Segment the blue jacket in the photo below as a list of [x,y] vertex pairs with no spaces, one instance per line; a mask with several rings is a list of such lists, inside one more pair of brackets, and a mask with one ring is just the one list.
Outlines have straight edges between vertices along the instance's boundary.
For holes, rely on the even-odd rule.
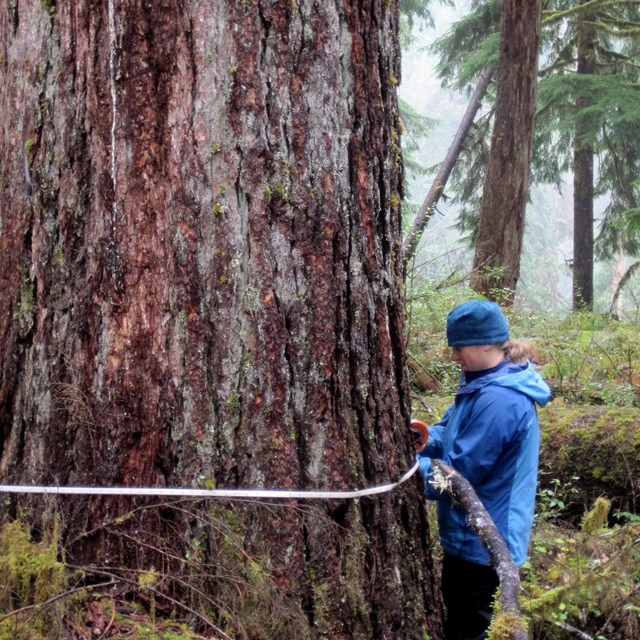
[[507,544],[516,566],[520,566],[525,562],[533,521],[537,479],[539,443],[539,427],[535,404],[543,406],[552,398],[548,386],[530,363],[519,366],[506,361],[500,367],[468,383],[463,379],[453,404],[438,424],[430,427],[427,446],[418,456],[425,483],[425,496],[438,501],[438,517],[442,546],[447,553],[465,560],[485,565],[489,563],[488,552],[478,537],[468,526],[463,511],[451,505],[448,495],[440,492],[430,484],[432,469],[431,458],[437,458],[455,469],[470,482]]

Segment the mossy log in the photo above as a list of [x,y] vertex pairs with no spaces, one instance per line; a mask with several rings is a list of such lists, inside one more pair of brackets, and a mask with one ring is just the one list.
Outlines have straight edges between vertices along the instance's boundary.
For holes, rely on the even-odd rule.
[[640,410],[632,408],[622,408],[568,405],[560,400],[556,400],[539,412],[541,431],[540,490],[548,489],[569,506],[569,513],[580,517],[601,495],[609,498],[613,503],[612,514],[617,511],[637,513],[640,505]]

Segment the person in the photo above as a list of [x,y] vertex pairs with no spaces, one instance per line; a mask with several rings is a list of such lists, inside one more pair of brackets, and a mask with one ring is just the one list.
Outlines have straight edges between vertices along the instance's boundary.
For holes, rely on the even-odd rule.
[[506,542],[515,564],[519,567],[525,562],[533,521],[538,469],[539,429],[536,406],[543,406],[552,398],[549,388],[528,359],[531,351],[526,344],[511,341],[507,320],[496,303],[483,300],[471,300],[454,308],[447,316],[447,338],[452,358],[461,368],[461,382],[454,401],[438,424],[429,427],[427,444],[417,454],[424,481],[426,498],[437,501],[440,538],[444,553],[442,569],[442,591],[445,608],[445,635],[448,640],[480,640],[486,637],[492,614],[492,604],[499,582],[496,572],[489,564],[489,554],[482,542],[467,524],[465,513],[451,503],[448,495],[432,485],[432,459],[439,459],[457,471],[470,482]]

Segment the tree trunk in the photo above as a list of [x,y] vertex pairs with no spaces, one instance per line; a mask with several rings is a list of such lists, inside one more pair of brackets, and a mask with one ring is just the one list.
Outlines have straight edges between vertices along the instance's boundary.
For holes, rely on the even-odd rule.
[[473,124],[475,116],[480,107],[489,86],[494,70],[493,65],[489,65],[483,72],[470,100],[464,115],[452,142],[424,201],[418,212],[411,228],[403,244],[405,270],[409,262],[413,259],[421,236],[433,215],[435,208],[443,193],[448,179],[462,149],[465,140]]
[[[345,3],[169,0],[153,4],[139,0],[53,2],[4,0],[0,6],[1,51],[0,224],[0,472],[3,482],[47,484],[257,487],[350,489],[396,480],[414,462],[408,432],[409,400],[404,349],[400,221],[401,159],[397,155],[398,8],[396,0],[350,0]],[[61,511],[68,559],[100,565],[184,572],[198,550],[207,566],[199,593],[215,603],[215,621],[238,637],[421,638],[423,631],[441,639],[440,614],[419,479],[415,478],[394,493],[359,500],[273,508],[244,505],[165,506],[155,510],[141,498],[60,498],[57,503],[19,497],[10,508],[36,516],[44,509]],[[258,561],[283,611],[258,618],[255,566]],[[235,539],[239,560],[251,560],[242,584],[214,579],[230,569],[227,542]]]
[[[593,272],[594,250],[593,211],[594,189],[594,153],[591,141],[591,128],[589,122],[589,115],[580,115],[590,104],[589,98],[580,96],[577,100],[576,109],[579,114],[576,118],[574,142],[574,180],[573,291],[573,309],[593,310]],[[595,70],[595,54],[596,38],[595,27],[589,15],[584,15],[578,24],[577,67],[577,74],[593,74]]]
[[520,260],[527,198],[537,75],[537,63],[540,32],[541,0],[505,0],[502,10],[501,27],[501,46],[498,68],[496,106],[492,138],[478,226],[478,233],[471,286],[477,291],[492,299],[499,298],[501,302],[511,303],[520,273]]
[[623,309],[623,301],[617,293],[620,289],[623,278],[627,270],[625,264],[625,253],[622,240],[618,242],[618,249],[614,264],[611,282],[611,291],[614,292],[609,311],[614,318],[619,319],[622,317]]

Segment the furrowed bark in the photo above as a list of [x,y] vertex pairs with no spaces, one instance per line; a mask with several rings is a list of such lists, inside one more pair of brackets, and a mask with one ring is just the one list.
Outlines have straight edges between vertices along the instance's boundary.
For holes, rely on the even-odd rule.
[[520,261],[528,188],[537,77],[537,66],[540,31],[541,0],[505,0],[502,10],[500,55],[497,68],[497,91],[493,133],[480,211],[473,273],[470,282],[472,288],[491,299],[497,298],[506,303],[512,302],[520,272]]
[[[400,210],[402,176],[396,86],[400,74],[397,1],[318,2],[127,0],[50,2],[0,2],[1,63],[0,207],[0,475],[6,483],[352,489],[397,479],[413,461],[407,426],[410,415],[404,344]],[[24,511],[37,524],[43,511],[62,512],[68,559],[143,570],[163,566],[182,571],[196,543],[212,575],[233,531],[242,542],[241,559],[261,559],[278,602],[296,613],[273,637],[420,638],[424,630],[440,638],[440,609],[432,567],[429,534],[417,480],[379,499],[274,508],[243,505],[200,505],[201,510],[151,509],[145,500],[98,498],[41,503],[21,498],[5,509],[5,516]],[[217,603],[226,593],[213,578],[203,588]],[[260,638],[260,624],[243,619],[243,634]],[[228,608],[237,612],[261,600],[253,596]]]

